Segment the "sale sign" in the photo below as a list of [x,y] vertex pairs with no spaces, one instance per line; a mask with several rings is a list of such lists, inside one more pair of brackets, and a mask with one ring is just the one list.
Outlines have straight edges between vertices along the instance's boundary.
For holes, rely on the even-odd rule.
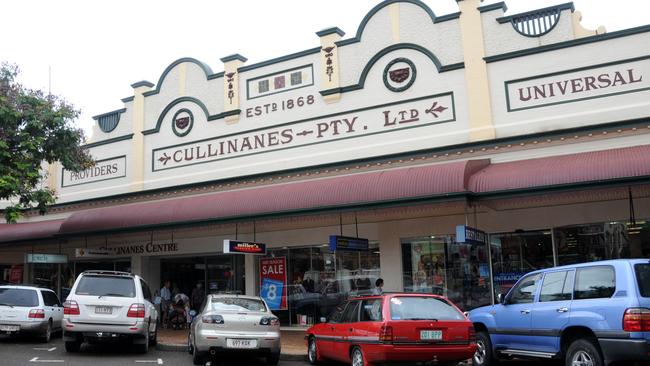
[[266,302],[271,310],[287,310],[287,290],[286,288],[287,278],[286,257],[277,257],[275,258],[260,258],[260,295]]

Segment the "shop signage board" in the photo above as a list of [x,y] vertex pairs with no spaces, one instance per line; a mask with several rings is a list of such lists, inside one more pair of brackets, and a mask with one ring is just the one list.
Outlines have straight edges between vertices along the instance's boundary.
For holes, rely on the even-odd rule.
[[260,295],[266,302],[271,310],[287,310],[287,293],[286,283],[287,285],[286,257],[276,257],[274,258],[260,258]]
[[111,251],[104,249],[96,249],[80,248],[76,248],[75,251],[75,257],[78,258],[94,258],[110,256],[112,254]]
[[487,243],[487,234],[483,231],[468,226],[462,225],[458,225],[456,228],[456,242],[459,243],[473,244],[484,245]]
[[101,160],[97,160],[94,166],[78,172],[74,172],[62,168],[61,177],[61,186],[66,187],[102,181],[119,178],[126,177],[126,156],[120,156]]
[[351,251],[367,251],[369,248],[369,240],[365,238],[350,237],[335,235],[330,235],[329,240],[329,247],[330,251],[344,250]]
[[223,247],[223,253],[238,254],[247,254],[266,255],[266,244],[253,242],[233,240],[225,239]]
[[38,254],[30,253],[26,254],[26,258],[25,263],[43,263],[54,264],[67,263],[68,259],[67,255],[61,254]]

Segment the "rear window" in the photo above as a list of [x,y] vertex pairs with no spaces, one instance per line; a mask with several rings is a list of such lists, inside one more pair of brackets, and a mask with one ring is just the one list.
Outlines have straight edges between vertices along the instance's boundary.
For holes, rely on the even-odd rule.
[[650,264],[636,264],[635,269],[639,291],[642,297],[650,297]]
[[464,316],[458,310],[445,300],[433,297],[393,297],[390,301],[390,311],[392,320],[464,320]]
[[128,277],[106,276],[82,276],[75,292],[78,295],[102,296],[123,297],[129,297],[131,298],[136,296],[135,283],[133,278]]
[[8,306],[23,307],[34,307],[39,305],[39,302],[37,292],[34,290],[24,289],[4,288],[0,288],[0,305]]
[[264,304],[261,300],[254,299],[236,298],[213,298],[210,305],[212,311],[253,312],[265,312],[266,308]]

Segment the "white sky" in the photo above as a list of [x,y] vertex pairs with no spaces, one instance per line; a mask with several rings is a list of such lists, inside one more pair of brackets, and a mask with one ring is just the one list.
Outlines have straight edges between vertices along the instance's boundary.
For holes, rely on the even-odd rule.
[[[361,20],[380,0],[236,0],[232,1],[168,0],[113,0],[109,1],[27,0],[11,0],[3,3],[0,19],[0,60],[18,64],[22,72],[19,81],[29,88],[48,89],[48,68],[51,67],[51,92],[65,98],[82,111],[78,124],[89,134],[94,123],[92,116],[124,107],[120,99],[132,95],[130,84],[142,80],[157,82],[163,70],[178,58],[193,57],[209,65],[215,73],[224,70],[220,58],[235,53],[245,56],[250,64],[319,46],[319,40],[314,32],[332,26],[337,26],[346,32],[345,38],[353,37]],[[650,24],[650,2],[639,0],[575,0],[575,8],[583,14],[582,24],[590,30],[604,24],[608,32]],[[565,2],[560,0],[508,0],[508,15]],[[438,16],[458,11],[455,0],[423,0]],[[492,4],[498,0],[487,0],[482,4]]]

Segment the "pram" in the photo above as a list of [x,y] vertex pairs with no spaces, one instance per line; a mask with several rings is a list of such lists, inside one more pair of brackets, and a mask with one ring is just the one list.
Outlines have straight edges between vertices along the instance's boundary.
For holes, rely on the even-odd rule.
[[174,297],[174,301],[170,306],[168,321],[172,329],[178,330],[183,329],[187,326],[189,317],[188,318],[189,312],[189,298],[183,294],[179,294]]

